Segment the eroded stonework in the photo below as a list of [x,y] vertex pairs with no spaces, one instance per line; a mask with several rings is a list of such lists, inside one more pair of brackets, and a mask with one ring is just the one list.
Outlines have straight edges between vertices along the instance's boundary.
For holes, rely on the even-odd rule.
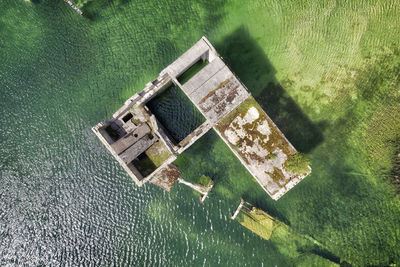
[[[97,124],[93,130],[99,138],[139,187],[149,181],[169,191],[180,174],[176,166],[171,163],[182,153],[213,127],[228,145],[241,162],[254,177],[266,192],[274,199],[279,198],[308,174],[297,174],[288,172],[284,167],[287,159],[298,153],[254,99],[246,88],[232,72],[208,40],[203,36],[197,43],[170,65],[164,69],[154,81],[148,83],[142,91],[133,95],[113,116],[111,120]],[[151,111],[147,103],[172,86],[180,89],[204,117],[205,121],[187,135],[178,141],[174,139],[172,134]],[[194,66],[202,65],[201,69],[188,78],[182,79],[192,72]]]

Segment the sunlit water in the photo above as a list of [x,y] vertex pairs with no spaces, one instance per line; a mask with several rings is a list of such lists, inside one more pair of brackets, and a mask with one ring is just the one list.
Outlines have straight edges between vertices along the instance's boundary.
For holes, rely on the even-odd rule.
[[[257,266],[281,266],[296,265],[295,255],[300,253],[291,239],[284,245],[265,241],[246,230],[230,217],[242,196],[288,224],[296,231],[313,236],[333,254],[341,259],[355,263],[363,260],[370,265],[384,265],[399,261],[399,202],[382,182],[367,169],[353,169],[365,153],[349,140],[362,140],[356,135],[350,135],[361,120],[368,121],[369,115],[346,125],[340,116],[347,118],[358,110],[343,114],[349,99],[358,99],[348,81],[365,65],[363,57],[381,45],[398,44],[398,7],[390,1],[370,6],[366,1],[350,2],[344,7],[335,5],[334,1],[316,6],[314,1],[284,2],[281,7],[274,1],[255,1],[248,5],[234,1],[110,1],[96,0],[84,10],[89,17],[81,17],[62,1],[39,0],[35,5],[22,0],[0,1],[0,142],[0,266],[7,266]],[[215,190],[203,205],[199,203],[199,196],[178,183],[169,194],[151,184],[138,188],[90,130],[93,125],[110,117],[125,100],[157,76],[158,72],[198,40],[205,34],[298,149],[312,154],[313,174],[277,202],[271,200],[259,187],[214,132],[207,134],[177,160],[185,178],[193,179],[204,173],[216,181]],[[375,27],[368,27],[364,16],[368,16]],[[284,89],[270,82],[278,80],[284,85]],[[385,19],[393,23],[391,27],[383,27]],[[362,107],[376,107],[367,101]],[[325,14],[332,14],[328,22]]]
[[[80,17],[62,1],[56,3],[43,1],[33,5],[18,0],[0,4],[2,10],[0,15],[1,45],[0,81],[2,97],[1,121],[0,254],[0,265],[67,265],[72,266],[85,265],[108,266],[112,265],[163,266],[213,265],[217,263],[233,266],[240,262],[254,266],[263,261],[278,262],[277,256],[266,255],[260,239],[242,231],[239,225],[228,218],[233,208],[211,199],[201,206],[199,200],[190,190],[179,185],[169,194],[150,184],[138,189],[89,129],[96,123],[107,118],[124,100],[120,93],[132,84],[139,86],[133,90],[139,91],[143,85],[135,80],[150,80],[152,76],[191,44],[194,38],[188,38],[177,46],[173,37],[163,36],[172,24],[161,25],[153,16],[155,7],[164,16],[175,18],[174,11],[178,4],[166,10],[158,1],[148,6],[143,5],[119,15],[120,11],[109,8],[110,14],[92,21]],[[107,18],[116,16],[121,20],[110,25]],[[154,35],[165,37],[153,39]],[[193,34],[199,39],[201,34]]]

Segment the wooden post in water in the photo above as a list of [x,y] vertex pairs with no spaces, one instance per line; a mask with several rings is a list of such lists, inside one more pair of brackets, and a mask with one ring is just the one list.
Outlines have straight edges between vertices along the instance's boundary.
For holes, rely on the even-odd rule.
[[70,5],[78,14],[83,15],[83,12],[78,8],[69,0],[63,0]]
[[203,203],[206,198],[207,197],[209,192],[210,192],[214,185],[214,183],[212,180],[211,183],[209,187],[207,187],[207,190],[206,195],[205,193],[201,199],[200,198],[200,203]]
[[233,220],[236,218],[243,206],[245,202],[244,199],[241,198],[241,202],[235,212],[231,218]]

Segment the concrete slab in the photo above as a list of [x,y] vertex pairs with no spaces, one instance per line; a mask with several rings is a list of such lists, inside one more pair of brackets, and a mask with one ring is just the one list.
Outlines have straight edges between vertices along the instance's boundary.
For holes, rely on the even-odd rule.
[[171,77],[177,77],[189,68],[195,63],[203,56],[206,56],[206,54],[210,49],[210,48],[206,42],[205,42],[201,39],[193,46],[183,54],[166,68],[160,73],[160,76],[164,74],[164,73],[168,73]]
[[295,149],[254,99],[250,97],[218,123],[215,128],[218,133],[244,165],[269,195],[275,200],[279,198],[301,180],[310,173],[301,174],[293,173],[287,170],[284,163],[292,156],[298,152]]
[[201,86],[194,92],[190,96],[191,99],[200,110],[205,117],[212,122],[216,123],[220,120],[232,110],[236,108],[239,104],[249,97],[250,93],[246,89],[232,73],[229,68],[225,66],[209,80]]
[[216,58],[202,69],[193,77],[183,85],[181,87],[184,92],[189,96],[206,82],[219,72],[222,68],[226,67],[225,63],[220,58]]
[[140,139],[127,149],[118,156],[121,158],[127,165],[153,145],[158,139],[159,138],[155,137],[151,138],[147,135]]
[[141,124],[141,125],[131,132],[122,137],[118,140],[115,142],[111,144],[111,146],[114,150],[116,154],[120,154],[142,138],[146,135],[150,133],[151,131],[150,127],[146,124]]

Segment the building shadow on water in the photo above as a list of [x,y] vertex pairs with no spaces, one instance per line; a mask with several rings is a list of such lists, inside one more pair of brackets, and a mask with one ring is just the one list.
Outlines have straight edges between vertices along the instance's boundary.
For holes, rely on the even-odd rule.
[[[284,86],[280,84],[275,75],[277,72],[262,49],[244,27],[240,27],[230,35],[225,38],[219,43],[215,44],[217,50],[231,69],[250,91],[257,101],[283,133],[299,152],[308,153],[324,141],[323,130],[329,125],[324,121],[316,123],[311,121],[298,105],[285,90]],[[237,198],[242,197],[289,225],[291,224],[277,208],[274,201],[269,199],[265,192],[261,192],[256,194],[252,187],[246,190]]]
[[299,152],[308,153],[324,140],[322,132],[327,125],[325,121],[314,123],[308,118],[275,77],[276,71],[262,49],[257,43],[249,34],[245,28],[241,27],[215,46],[217,50],[227,63],[232,70],[246,86],[261,106]]
[[84,5],[81,9],[83,12],[85,17],[93,21],[98,19],[99,17],[99,12],[101,12],[101,10],[106,9],[111,6],[118,7],[120,7],[124,5],[129,3],[131,0],[91,0],[93,1],[89,1],[86,3]]
[[[299,152],[308,153],[323,141],[323,135],[324,123],[314,123],[309,119],[276,79],[276,71],[262,49],[250,36],[244,28],[240,28],[214,46],[232,70],[246,86],[267,113]],[[290,223],[267,195],[256,182],[245,182],[252,177],[245,169],[237,169],[239,176],[244,178],[240,181],[234,181],[226,177],[226,169],[233,167],[229,164],[230,160],[237,160],[237,164],[241,164],[232,153],[232,159],[223,158],[223,160],[211,151],[220,139],[216,133],[207,133],[180,157],[179,165],[186,169],[194,179],[203,174],[210,176],[215,181],[216,187],[221,186],[229,189],[237,200],[241,197],[264,210],[290,226]]]

